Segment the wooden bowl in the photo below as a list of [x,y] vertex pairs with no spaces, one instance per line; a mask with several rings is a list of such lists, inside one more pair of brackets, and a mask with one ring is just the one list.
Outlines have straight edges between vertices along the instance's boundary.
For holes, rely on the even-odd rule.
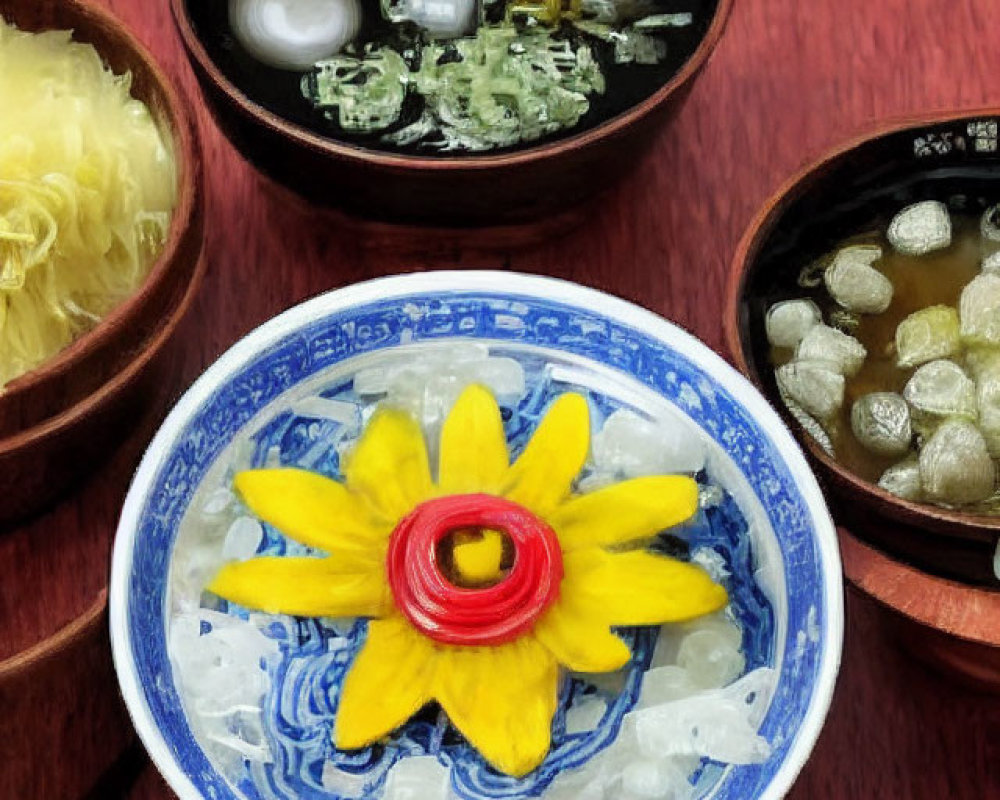
[[[8,747],[0,779],[0,798],[102,798],[122,796],[106,779],[129,769],[130,758],[122,753],[140,748],[120,697],[111,659],[107,612],[108,557],[121,502],[137,462],[183,380],[181,359],[171,358],[171,370],[158,370],[156,392],[141,413],[126,417],[132,430],[107,464],[93,470],[77,495],[20,524],[0,528],[0,659],[0,733]],[[49,753],[59,753],[58,769],[45,769]],[[86,720],[85,735],[81,735],[79,720]]]
[[808,452],[831,497],[831,510],[839,523],[893,557],[936,577],[994,589],[1000,588],[1000,583],[993,571],[993,558],[1000,534],[1000,517],[988,517],[905,501],[852,474],[825,453],[788,414],[778,396],[764,326],[765,312],[774,301],[805,294],[795,283],[800,270],[848,236],[885,223],[898,209],[918,200],[965,197],[970,210],[976,210],[983,198],[999,201],[1000,164],[996,134],[999,119],[996,111],[902,121],[857,139],[829,153],[788,181],[767,203],[750,226],[732,263],[724,322],[727,341],[735,362],[764,392],[785,417]]
[[551,230],[553,219],[596,196],[640,163],[659,125],[676,112],[722,34],[733,0],[716,0],[714,13],[699,46],[674,77],[648,98],[618,116],[587,131],[511,153],[454,157],[424,157],[376,152],[319,135],[256,104],[227,77],[208,52],[190,12],[190,6],[203,0],[171,0],[173,15],[205,97],[221,129],[241,153],[260,170],[314,202],[335,206],[356,215],[397,223],[452,227],[545,225]]
[[200,257],[183,272],[188,276],[184,295],[166,309],[153,338],[113,377],[92,394],[60,414],[0,442],[0,523],[22,518],[40,509],[57,498],[81,478],[94,471],[135,428],[137,420],[149,406],[164,408],[170,382],[167,378],[174,370],[172,343],[178,328],[190,309],[205,271],[205,259]]
[[[135,738],[117,690],[113,671],[107,625],[107,593],[103,590],[86,611],[43,642],[0,662],[0,703],[5,711],[0,717],[0,733],[7,745],[3,775],[0,779],[0,795],[11,798],[61,798],[84,797]],[[59,769],[46,769],[40,752],[58,753]]]
[[134,95],[146,102],[159,124],[172,138],[178,165],[178,200],[167,243],[141,288],[92,330],[38,369],[10,383],[0,398],[0,521],[15,519],[38,510],[99,463],[129,431],[131,418],[159,391],[158,381],[166,358],[166,346],[191,303],[203,273],[203,208],[201,163],[191,112],[148,53],[113,16],[77,0],[16,0],[3,6],[5,18],[26,30],[72,29],[76,40],[92,43],[116,72],[131,71]]
[[[192,117],[186,104],[143,46],[109,13],[77,0],[6,0],[0,12],[10,22],[25,30],[72,29],[76,40],[93,44],[115,73],[131,72],[133,95],[146,103],[162,130],[171,137],[178,165],[178,198],[167,242],[141,287],[94,328],[38,368],[7,384],[0,396],[0,441],[5,442],[52,418],[99,392],[102,386],[120,372],[158,336],[170,311],[184,296],[201,252],[203,233],[200,160]],[[6,488],[11,476],[2,476],[0,486]],[[0,497],[0,510],[6,502]]]
[[842,528],[838,531],[845,573],[852,585],[880,605],[889,631],[897,641],[918,660],[976,690],[1000,693],[1000,592],[982,589],[930,575],[893,559]]

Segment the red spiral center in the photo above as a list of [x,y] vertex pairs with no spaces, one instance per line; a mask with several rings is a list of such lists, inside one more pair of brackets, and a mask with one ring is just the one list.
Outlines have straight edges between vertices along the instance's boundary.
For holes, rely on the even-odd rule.
[[[482,494],[466,494],[432,499],[419,505],[398,524],[391,537],[387,557],[387,576],[397,607],[419,631],[435,641],[455,645],[496,645],[510,642],[530,629],[542,613],[556,598],[563,573],[562,555],[556,535],[547,524],[522,506],[500,497]],[[451,533],[469,529],[493,530],[504,534],[513,546],[513,561],[507,574],[495,584],[481,588],[460,587],[451,582],[443,572],[437,558],[438,544]]]

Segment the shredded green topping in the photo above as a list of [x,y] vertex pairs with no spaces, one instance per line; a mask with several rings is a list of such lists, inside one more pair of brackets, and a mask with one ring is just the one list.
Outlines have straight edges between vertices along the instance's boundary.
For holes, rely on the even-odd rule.
[[[612,44],[615,63],[657,64],[665,58],[667,45],[661,36],[668,29],[692,24],[691,14],[649,14],[651,4],[558,0],[512,0],[500,10],[500,23],[480,24],[472,36],[446,40],[420,34],[400,53],[388,46],[370,44],[323,61],[301,81],[304,96],[349,134],[381,134],[380,142],[401,146],[416,144],[441,151],[482,151],[534,141],[546,135],[573,128],[590,109],[590,96],[606,92],[606,79],[588,40]],[[413,95],[422,99],[422,113],[405,125],[407,99]],[[395,5],[383,3],[383,14],[395,14]],[[640,8],[647,13],[639,18],[630,15]]]

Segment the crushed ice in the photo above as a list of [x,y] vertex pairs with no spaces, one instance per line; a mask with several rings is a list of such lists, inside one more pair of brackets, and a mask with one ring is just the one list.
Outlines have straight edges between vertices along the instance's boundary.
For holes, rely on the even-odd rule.
[[262,665],[272,662],[278,655],[279,645],[263,633],[253,619],[245,620],[204,608],[174,616],[169,627],[169,653],[187,705],[192,726],[206,743],[206,749],[218,762],[225,773],[242,767],[243,760],[268,762],[272,759],[261,720],[262,706],[270,681]]
[[[562,773],[544,794],[551,800],[637,800],[641,798],[687,798],[694,795],[689,778],[704,757],[738,764],[766,760],[770,748],[757,732],[778,678],[772,669],[762,668],[740,678],[745,668],[740,627],[731,617],[723,613],[662,629],[635,708],[626,715],[619,738],[578,769]],[[170,654],[193,728],[213,761],[225,775],[239,775],[245,764],[268,764],[272,759],[260,714],[281,645],[266,633],[276,618],[252,614],[246,619],[203,607],[215,601],[201,589],[223,561],[253,557],[266,533],[228,488],[217,488],[196,498],[192,520],[198,531],[175,553],[171,579]],[[420,357],[385,358],[356,374],[353,388],[366,400],[388,402],[416,413],[429,433],[440,425],[463,386],[473,381],[487,384],[500,398],[519,398],[525,391],[525,372],[517,360],[494,357],[484,346],[463,344],[421,350]],[[706,466],[706,445],[695,425],[680,414],[651,420],[624,408],[610,414],[594,437],[589,472],[596,484],[651,474],[700,472]],[[383,795],[384,800],[453,800],[448,768],[431,755],[402,758],[389,770]],[[586,677],[599,690],[568,707],[565,722],[568,733],[592,731],[600,725],[610,698],[622,690],[622,673]],[[317,395],[294,400],[290,408],[297,417],[331,421],[357,437],[363,421],[358,406]],[[365,778],[326,761],[318,778],[323,789],[342,797],[362,797],[367,790]],[[718,580],[728,576],[725,559],[709,547],[700,547],[691,556]],[[251,465],[252,448],[244,442],[233,446],[228,473]],[[264,459],[268,465],[280,464],[281,450],[271,447]],[[707,487],[706,504],[712,505],[711,486]]]

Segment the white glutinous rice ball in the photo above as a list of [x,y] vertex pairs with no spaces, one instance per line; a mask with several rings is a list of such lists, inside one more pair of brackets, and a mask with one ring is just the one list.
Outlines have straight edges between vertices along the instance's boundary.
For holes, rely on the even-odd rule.
[[229,19],[234,36],[252,57],[272,67],[294,71],[308,71],[317,62],[336,54],[357,35],[361,21],[361,10],[358,0],[229,0]]
[[390,19],[394,21],[409,20],[426,30],[436,38],[452,38],[468,34],[474,30],[477,13],[477,0],[396,0],[391,4]]

